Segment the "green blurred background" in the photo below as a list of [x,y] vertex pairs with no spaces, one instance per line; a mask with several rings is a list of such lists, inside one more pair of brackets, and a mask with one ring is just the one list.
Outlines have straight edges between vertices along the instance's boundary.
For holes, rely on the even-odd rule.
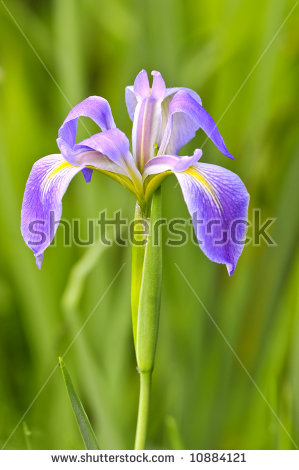
[[[32,165],[39,157],[56,152],[57,130],[72,106],[93,93],[109,99],[117,125],[129,135],[132,130],[124,99],[125,86],[132,83],[141,68],[160,70],[168,86],[185,86],[195,89],[216,121],[226,112],[218,126],[235,159],[234,163],[222,156],[210,142],[204,146],[204,161],[224,165],[239,174],[251,194],[250,219],[254,208],[261,208],[262,218],[277,217],[270,232],[278,246],[246,246],[232,279],[228,277],[225,267],[211,262],[191,243],[179,248],[165,247],[161,320],[154,376],[148,448],[239,449],[290,449],[299,443],[299,413],[298,200],[299,191],[298,92],[299,62],[298,5],[284,23],[296,1],[232,0],[196,1],[192,0],[52,0],[48,2],[5,0],[10,12],[0,2],[0,224],[1,269],[0,274],[0,445],[8,449],[79,449],[83,446],[59,369],[55,368],[58,356],[67,351],[64,359],[98,436],[102,448],[133,448],[139,388],[132,340],[130,310],[130,249],[118,247],[63,247],[62,229],[58,229],[56,245],[47,250],[42,271],[37,270],[32,252],[25,246],[20,233],[20,211],[25,183]],[[96,173],[88,186],[81,177],[75,178],[64,198],[63,215],[64,219],[80,218],[85,231],[88,217],[94,218],[106,207],[109,214],[120,208],[130,218],[134,210],[134,198],[115,182]],[[163,216],[189,217],[181,193],[173,176],[163,184]],[[176,267],[175,262],[183,272],[255,382],[255,386],[238,361]],[[188,147],[189,154],[204,141],[204,134],[200,133]],[[79,336],[74,337],[100,298],[100,303]],[[111,289],[110,283],[123,263],[124,267]]]

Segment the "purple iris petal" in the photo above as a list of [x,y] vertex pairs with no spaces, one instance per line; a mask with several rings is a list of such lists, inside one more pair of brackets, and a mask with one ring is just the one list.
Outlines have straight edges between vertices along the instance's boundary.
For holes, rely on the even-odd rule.
[[134,120],[134,117],[135,109],[137,105],[137,98],[133,86],[127,86],[125,90],[125,99],[128,112],[129,116],[132,121]]
[[249,196],[245,187],[240,178],[235,174],[228,170],[218,166],[204,163],[197,163],[185,172],[177,172],[176,176],[180,184],[186,204],[192,217],[195,232],[202,250],[209,259],[215,262],[226,264],[229,275],[233,274],[239,257],[243,249],[247,226],[247,216],[249,200]]
[[200,104],[202,104],[201,99],[198,94],[194,91],[190,89],[181,87],[174,87],[172,88],[167,88],[166,90],[164,99],[163,99],[161,108],[162,114],[162,122],[159,139],[158,140],[158,146],[160,147],[161,146],[159,153],[166,149],[164,148],[163,150],[161,144],[166,127],[168,122],[169,114],[169,106],[176,93],[180,91],[184,91],[189,94],[192,97]]
[[180,148],[191,140],[195,135],[196,131],[201,127],[204,131],[222,153],[226,156],[233,159],[233,157],[227,149],[214,121],[207,111],[201,106],[201,104],[188,93],[184,91],[180,91],[176,93],[169,106],[169,117],[168,121],[161,145],[161,153],[177,154]]
[[174,95],[180,91],[183,91],[187,93],[188,94],[200,104],[202,104],[202,102],[200,96],[193,90],[188,88],[182,87],[174,87],[170,88],[167,88],[166,91],[165,95],[165,99],[168,98],[170,99],[169,104],[170,102],[174,96]]
[[42,263],[44,250],[49,246],[55,234],[61,216],[62,208],[61,200],[71,180],[77,173],[81,171],[82,167],[78,166],[76,167],[66,162],[60,154],[54,154],[42,158],[34,164],[28,179],[25,190],[21,214],[21,229],[23,237],[26,243],[33,251],[35,255],[38,267],[40,268]]
[[139,98],[146,98],[150,93],[150,89],[148,77],[147,73],[145,70],[141,70],[137,76],[134,83],[134,91]]
[[180,157],[167,155],[168,156],[158,156],[148,161],[144,168],[143,175],[144,181],[147,176],[161,173],[166,171],[179,172],[187,170],[190,166],[195,164],[201,158],[202,154],[202,150],[196,149],[193,156],[189,157],[189,156]]
[[139,102],[136,108],[133,124],[132,137],[132,142],[133,154],[139,169],[141,172],[147,161],[154,157],[155,151],[155,142],[157,141],[161,125],[161,103],[151,95]]
[[[141,176],[137,168],[134,160],[129,150],[129,141],[124,133],[118,129],[110,129],[108,131],[96,134],[82,141],[81,143],[74,146],[73,161],[77,164],[81,164],[93,166],[102,170],[103,158],[105,155],[111,162],[111,169],[109,171],[120,173],[132,178],[136,178],[141,181]],[[88,152],[88,150],[94,151],[96,152]]]
[[156,100],[160,100],[161,101],[163,100],[165,96],[166,88],[165,83],[159,71],[154,71],[152,72],[153,80],[151,94]]
[[[85,151],[88,150],[93,150],[107,156],[112,161],[119,166],[123,166],[124,162],[124,157],[129,151],[130,146],[129,141],[124,133],[118,129],[111,129],[107,131],[95,134],[87,138],[78,144],[75,145],[73,151],[74,151],[73,156],[73,163],[78,164],[82,163],[82,158],[80,155],[81,150]],[[93,166],[95,161],[93,158]],[[99,160],[101,157],[99,154]],[[85,159],[86,163],[88,161]]]
[[89,117],[104,131],[116,127],[108,101],[101,97],[96,96],[92,96],[87,98],[73,108],[69,113],[59,130],[58,135],[58,147],[61,139],[71,147],[75,146],[77,127],[79,117]]
[[[112,171],[127,175],[126,165],[126,161],[122,160],[125,155],[129,165],[134,165],[133,159],[129,151],[129,142],[125,134],[115,127],[115,125],[109,104],[104,98],[93,96],[86,99],[73,108],[70,112],[59,130],[59,136],[57,140],[58,147],[66,160],[75,165],[81,164],[94,166],[103,170],[103,163],[107,166],[107,158],[103,159],[103,155],[109,158],[118,166],[111,164],[111,169],[106,171]],[[80,116],[85,116],[94,120],[104,132],[89,137],[76,145],[76,136],[78,120]],[[88,182],[90,181],[93,169],[83,170],[84,179]],[[100,154],[96,155],[89,152],[94,150]]]
[[[198,94],[194,91],[190,89],[182,87],[165,88],[165,83],[160,73],[156,71],[152,71],[153,78],[152,93],[162,99],[162,116],[163,120],[162,127],[165,129],[168,118],[168,111],[170,102],[176,93],[180,91],[184,91],[189,94],[197,101],[201,104],[201,100]],[[150,92],[148,77],[146,71],[142,70],[137,76],[135,80],[134,86],[127,86],[125,92],[125,97],[128,113],[132,122],[134,119],[135,109],[139,100],[149,96]]]

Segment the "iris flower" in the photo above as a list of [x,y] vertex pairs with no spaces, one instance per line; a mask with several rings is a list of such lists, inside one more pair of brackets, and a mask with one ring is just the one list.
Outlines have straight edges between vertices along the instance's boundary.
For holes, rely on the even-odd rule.
[[[201,249],[208,258],[214,262],[226,264],[230,276],[233,272],[242,250],[245,235],[249,196],[245,187],[240,178],[231,171],[216,165],[199,162],[203,151],[197,148],[192,156],[178,156],[180,149],[194,137],[197,130],[201,128],[212,141],[222,154],[233,159],[226,146],[213,119],[203,107],[200,97],[192,90],[185,88],[166,88],[165,83],[160,73],[156,71],[152,72],[153,79],[151,88],[145,69],[137,75],[133,86],[126,87],[126,103],[129,115],[133,122],[132,137],[132,154],[129,141],[125,134],[116,127],[109,104],[104,98],[96,96],[89,97],[73,108],[69,113],[59,130],[57,142],[60,153],[46,156],[37,161],[33,166],[26,185],[22,209],[21,226],[22,234],[25,241],[35,254],[37,265],[41,268],[44,252],[53,239],[57,226],[51,228],[51,213],[57,223],[60,219],[62,211],[62,198],[71,180],[77,173],[82,172],[86,182],[90,182],[93,171],[98,171],[106,174],[123,185],[136,195],[139,206],[145,210],[150,204],[153,193],[159,187],[166,176],[172,173],[176,176],[194,225],[194,229]],[[76,138],[78,119],[83,116],[91,118],[99,127],[101,131],[76,144]],[[229,235],[225,243],[220,243],[224,233],[229,233],[231,226],[237,221],[234,241]]]

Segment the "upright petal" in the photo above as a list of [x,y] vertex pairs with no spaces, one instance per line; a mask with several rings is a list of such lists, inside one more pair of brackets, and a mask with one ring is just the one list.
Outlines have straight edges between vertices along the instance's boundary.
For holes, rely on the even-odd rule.
[[229,275],[233,274],[239,257],[243,249],[247,228],[247,216],[249,200],[249,196],[245,187],[240,178],[235,174],[228,170],[218,166],[204,163],[197,163],[185,171],[175,173],[181,187],[186,204],[192,217],[194,228],[200,247],[207,257],[214,262],[226,264]]
[[126,101],[128,110],[130,117],[133,121],[132,138],[132,143],[133,155],[139,170],[142,171],[145,164],[149,160],[155,155],[156,148],[156,144],[159,139],[161,128],[161,103],[164,98],[166,89],[164,81],[160,73],[156,71],[152,71],[153,79],[152,88],[150,88],[147,73],[143,69],[137,76],[134,83],[134,87],[126,87]]
[[166,89],[165,83],[162,77],[160,72],[156,71],[152,71],[153,80],[151,92],[152,96],[157,100],[163,101],[164,97],[165,97]]
[[62,198],[71,180],[83,168],[79,166],[74,166],[69,163],[59,154],[54,154],[42,158],[34,164],[28,179],[25,190],[22,207],[21,218],[21,232],[26,243],[33,251],[35,255],[38,267],[40,268],[42,263],[44,250],[49,246],[55,234],[61,216],[62,208]]
[[148,76],[146,71],[145,70],[141,70],[137,76],[134,83],[134,91],[137,96],[138,97],[142,99],[148,97],[150,93],[150,90]]
[[125,90],[125,96],[126,104],[129,116],[132,121],[134,120],[134,115],[135,111],[138,101],[133,86],[127,86]]
[[138,169],[142,172],[143,168],[147,161],[154,157],[156,148],[155,146],[160,132],[161,124],[161,102],[150,95],[149,97],[139,101],[136,107],[134,117],[132,133],[132,147],[133,153]]
[[160,153],[177,154],[180,148],[191,140],[195,135],[196,131],[201,127],[203,130],[221,152],[228,157],[234,159],[227,149],[214,121],[209,114],[193,96],[185,91],[180,91],[176,93],[169,106],[169,116],[167,125],[163,137],[160,149]]
[[[162,127],[158,139],[160,144],[162,136],[168,120],[169,105],[174,95],[180,91],[184,91],[189,94],[202,105],[199,95],[194,91],[188,88],[180,87],[166,88],[165,83],[160,73],[156,71],[152,71],[153,78],[152,93],[162,99],[161,105],[162,117]],[[149,96],[151,91],[149,85],[148,77],[146,71],[143,70],[137,75],[134,86],[127,86],[125,92],[125,97],[128,113],[131,120],[133,121],[136,107],[139,101]]]

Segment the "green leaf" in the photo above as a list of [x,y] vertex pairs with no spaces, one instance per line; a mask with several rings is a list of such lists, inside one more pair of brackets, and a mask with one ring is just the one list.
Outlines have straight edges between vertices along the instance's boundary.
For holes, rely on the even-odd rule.
[[91,426],[90,422],[81,402],[74,388],[72,381],[63,361],[61,357],[59,357],[59,363],[71,402],[77,421],[79,428],[81,434],[85,444],[87,450],[100,450],[99,446],[97,442],[95,434]]

